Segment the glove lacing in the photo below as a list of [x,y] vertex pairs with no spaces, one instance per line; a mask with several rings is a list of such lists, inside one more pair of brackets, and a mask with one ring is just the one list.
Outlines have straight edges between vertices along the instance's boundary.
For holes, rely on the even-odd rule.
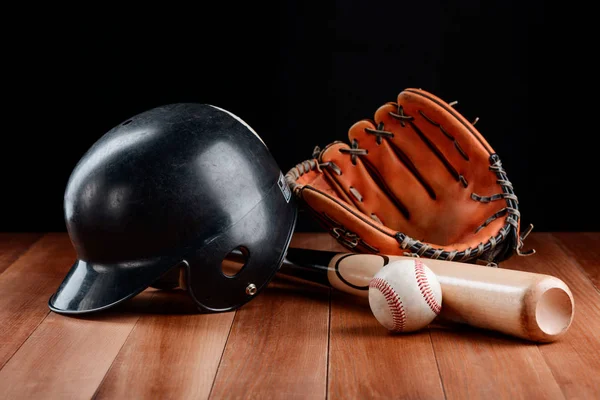
[[[508,205],[491,216],[475,229],[475,233],[488,226],[491,222],[508,214],[506,222],[518,233],[520,213],[516,206],[519,200],[513,191],[513,185],[508,179],[499,157],[495,154],[490,157],[491,164],[488,168],[498,176],[497,183],[503,188],[503,193],[499,193],[489,196],[482,196],[475,193],[471,193],[471,199],[478,202],[487,203],[500,200],[506,200]],[[404,235],[399,247],[405,249],[410,248],[417,244],[421,245],[416,253],[406,253],[420,256],[429,250],[434,250],[432,258],[439,258],[443,251],[439,249],[435,249],[427,244]],[[360,148],[357,140],[353,139],[349,148],[342,148],[338,150],[342,153],[350,155],[352,164],[356,165],[357,156],[368,155],[368,150]],[[365,132],[376,136],[376,144],[381,144],[384,138],[393,138],[395,133],[385,130],[384,123],[380,122],[376,129],[370,128],[365,128]],[[517,239],[515,250],[519,256],[533,255],[536,251],[532,249],[527,252],[522,252],[524,241],[534,227],[531,223],[528,228],[521,236],[515,235]],[[404,128],[407,121],[411,121],[415,118],[405,114],[402,106],[397,105],[397,113],[389,112],[389,115],[398,120]],[[319,167],[330,169],[339,176],[343,174],[340,167],[332,161],[323,163],[319,163]],[[473,250],[477,256],[484,252],[484,246],[481,242],[475,249],[466,249],[461,259],[469,258]],[[431,123],[438,126],[445,135],[454,140],[452,136],[446,132],[444,128],[421,112],[421,115]],[[489,240],[490,250],[495,248],[498,242],[497,237],[491,236]],[[451,260],[458,254],[455,250],[446,255],[446,260]],[[455,140],[455,145],[463,157],[469,159]],[[466,179],[460,174],[459,179],[464,187],[468,186]],[[312,151],[315,159],[321,151],[318,146]],[[507,234],[504,229],[500,231],[500,239],[504,240]],[[478,117],[474,122],[478,121]]]

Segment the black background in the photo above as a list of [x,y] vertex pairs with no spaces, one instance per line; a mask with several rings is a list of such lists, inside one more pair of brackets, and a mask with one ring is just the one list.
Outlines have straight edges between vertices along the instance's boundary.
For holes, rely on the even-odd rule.
[[533,223],[536,231],[597,230],[596,159],[597,127],[595,105],[595,25],[582,21],[588,11],[560,6],[553,9],[543,2],[490,1],[348,2],[291,2],[200,4],[188,9],[166,10],[164,4],[142,9],[82,10],[73,9],[23,10],[12,15],[3,50],[3,125],[0,149],[2,166],[0,231],[63,231],[62,196],[71,170],[87,149],[106,131],[135,114],[158,105],[175,102],[204,102],[224,107],[247,121],[263,138],[284,171],[310,156],[314,146],[346,138],[347,129],[358,119],[369,118],[380,105],[391,100],[405,87],[421,87],[448,101],[459,100],[457,109],[469,119],[480,118],[477,126],[499,154],[518,195],[524,224]]

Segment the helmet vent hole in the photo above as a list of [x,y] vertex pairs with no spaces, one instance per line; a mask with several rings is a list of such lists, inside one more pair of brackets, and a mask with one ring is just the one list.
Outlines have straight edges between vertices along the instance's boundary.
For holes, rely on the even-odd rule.
[[247,263],[249,255],[249,252],[247,248],[243,246],[238,246],[226,255],[222,262],[221,266],[223,274],[229,277],[233,277],[237,275]]
[[130,119],[122,123],[122,127],[123,126],[130,124],[132,121],[132,119]]

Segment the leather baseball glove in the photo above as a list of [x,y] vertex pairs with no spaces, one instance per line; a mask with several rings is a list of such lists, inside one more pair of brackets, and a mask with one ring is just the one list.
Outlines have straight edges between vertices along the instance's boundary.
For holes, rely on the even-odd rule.
[[337,140],[322,149],[316,148],[311,159],[298,164],[286,174],[287,182],[303,208],[309,210],[337,240],[354,252],[412,256],[496,265],[514,254],[523,255],[534,254],[533,250],[522,252],[523,242],[532,226],[521,236],[520,216],[517,197],[498,156],[479,131],[449,104],[430,93],[417,89],[406,89],[398,95],[397,103],[390,102],[380,107],[372,120],[359,120],[348,131],[349,144]]

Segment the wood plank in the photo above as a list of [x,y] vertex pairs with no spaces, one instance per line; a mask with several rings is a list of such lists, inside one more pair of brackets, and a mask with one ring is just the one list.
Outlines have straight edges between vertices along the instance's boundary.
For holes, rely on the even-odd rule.
[[[391,334],[379,324],[371,312],[367,300],[358,298],[332,290],[328,378],[328,399],[367,398],[423,398],[432,399],[445,398],[428,330],[417,333],[400,335]],[[342,252],[350,252],[327,233],[310,234],[310,233],[297,234],[291,246]]]
[[203,399],[207,398],[211,389],[235,313],[231,312],[215,314],[200,314],[191,299],[182,291],[156,292],[149,310],[149,314],[141,317],[116,359],[96,395],[96,399],[113,398],[138,398]]
[[[248,303],[237,311],[232,328],[210,397],[216,399],[259,398],[280,399],[324,399],[326,395],[329,304],[329,289],[312,283],[294,282],[286,278],[275,278],[260,296]],[[313,240],[312,235],[301,235],[293,239],[294,247],[303,247]]]
[[148,291],[141,294],[110,311],[78,317],[67,316],[51,313],[48,316],[0,371],[0,386],[6,398],[82,399],[88,399],[92,397],[133,328],[140,315],[140,311],[147,307],[153,292]]
[[75,260],[75,253],[67,235],[62,233],[46,234],[32,246],[0,275],[0,340],[0,369],[4,365],[48,314],[49,310],[47,303],[51,295],[56,289]]
[[570,256],[576,259],[578,264],[585,272],[599,291],[600,289],[600,232],[557,232],[552,235],[557,239],[563,250]]
[[[437,360],[447,399],[490,399],[537,398],[558,399],[564,396],[550,369],[535,343],[495,333],[458,325],[454,326],[448,325],[438,325],[431,333]],[[502,268],[508,268],[522,262],[524,258],[515,258],[511,264],[503,264]],[[535,262],[534,258],[529,260]]]
[[219,399],[253,398],[286,399],[324,399],[326,395],[327,367],[328,307],[328,289],[273,281],[262,294],[237,312],[210,398]]
[[7,268],[38,239],[42,237],[42,234],[36,233],[8,233],[0,232],[0,274]]
[[367,302],[335,291],[332,295],[331,316],[329,378],[328,398],[333,399],[364,398],[375,399],[379,398],[386,399],[392,398],[411,399],[443,399],[444,394],[428,329],[408,334],[392,334],[379,324],[371,312]]
[[509,260],[504,267],[551,275],[563,280],[569,287],[573,293],[575,305],[575,313],[571,327],[558,341],[538,346],[566,398],[600,398],[600,351],[600,294],[585,274],[579,260],[593,260],[593,253],[583,248],[573,257],[565,253],[559,241],[550,233],[531,234],[527,241],[527,247],[536,249],[537,254],[527,257],[519,257]]
[[540,353],[537,346],[490,332],[479,332],[468,327],[456,326],[439,326],[430,330],[447,399],[527,399],[535,398],[554,399],[564,399],[563,394],[544,358]]

